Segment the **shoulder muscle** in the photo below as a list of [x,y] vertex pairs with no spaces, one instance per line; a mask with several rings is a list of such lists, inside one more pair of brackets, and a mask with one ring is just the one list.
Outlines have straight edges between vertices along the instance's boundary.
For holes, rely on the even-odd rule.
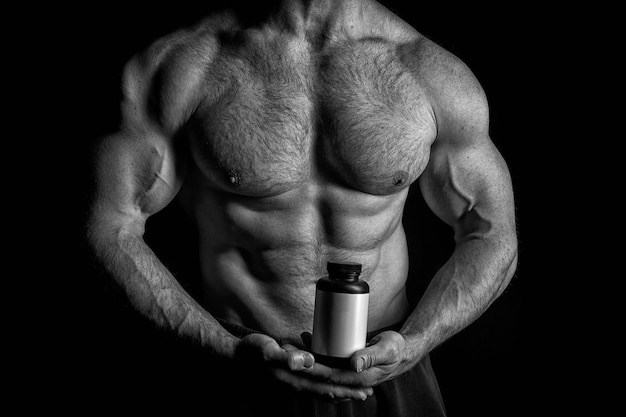
[[95,150],[96,191],[94,205],[101,212],[111,213],[111,217],[123,222],[139,220],[158,211],[170,202],[180,188],[185,164],[174,145],[176,134],[185,123],[202,93],[200,88],[204,69],[212,60],[216,52],[215,38],[212,34],[214,26],[206,22],[192,29],[178,31],[155,42],[145,51],[134,56],[125,66],[122,79],[123,100],[121,105],[122,121],[119,131],[100,140]]
[[223,18],[209,18],[192,28],[179,30],[156,41],[144,51],[137,54],[126,64],[123,72],[122,87],[124,99],[122,109],[124,120],[128,123],[151,124],[160,129],[167,135],[173,134],[186,122],[202,98],[204,90],[203,82],[207,71],[219,50],[216,32],[228,22]]
[[428,39],[422,37],[417,41],[405,47],[405,60],[427,93],[437,119],[438,139],[446,136],[449,140],[488,135],[489,114],[487,99],[484,91],[474,74],[461,59]]

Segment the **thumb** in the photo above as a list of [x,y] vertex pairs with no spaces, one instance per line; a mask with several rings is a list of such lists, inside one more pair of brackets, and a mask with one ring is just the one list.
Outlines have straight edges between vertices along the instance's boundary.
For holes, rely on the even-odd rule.
[[240,351],[246,356],[251,357],[258,357],[266,362],[276,362],[286,360],[287,356],[287,352],[279,346],[278,342],[272,338],[263,334],[257,333],[253,333],[242,338],[239,347]]
[[404,339],[398,332],[388,331],[380,334],[371,341],[369,346],[354,353],[351,358],[351,368],[357,372],[361,372],[374,366],[388,364],[392,364],[401,360],[401,356],[404,349]]

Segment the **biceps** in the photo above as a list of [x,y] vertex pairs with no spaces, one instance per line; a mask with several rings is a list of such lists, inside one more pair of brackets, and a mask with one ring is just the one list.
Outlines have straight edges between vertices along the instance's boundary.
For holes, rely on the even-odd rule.
[[448,145],[433,145],[429,165],[420,179],[420,186],[425,199],[431,210],[454,229],[456,241],[492,235],[514,229],[514,206],[509,171],[501,155],[490,141],[486,140],[463,148],[454,148]]
[[150,136],[140,137],[121,133],[105,138],[98,147],[95,167],[96,171],[96,203],[101,209],[127,220],[140,220],[158,211],[167,205],[175,195],[180,185],[179,176],[173,153],[166,142]]

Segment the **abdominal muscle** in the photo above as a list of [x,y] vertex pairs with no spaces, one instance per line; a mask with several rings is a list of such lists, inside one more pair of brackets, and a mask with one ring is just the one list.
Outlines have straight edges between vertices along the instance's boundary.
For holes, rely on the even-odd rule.
[[203,294],[202,305],[216,317],[284,339],[298,339],[301,332],[312,331],[316,281],[326,274],[326,262],[357,262],[363,265],[362,277],[370,286],[368,330],[375,330],[402,321],[409,311],[405,289],[408,267],[406,239],[402,225],[402,212],[407,190],[388,196],[375,196],[340,187],[307,184],[276,196],[261,198],[243,197],[209,188],[193,192],[195,196],[192,212],[198,223]]

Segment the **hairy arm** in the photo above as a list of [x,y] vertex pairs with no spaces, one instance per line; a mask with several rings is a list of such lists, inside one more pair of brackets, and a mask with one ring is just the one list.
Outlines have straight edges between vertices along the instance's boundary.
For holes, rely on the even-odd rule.
[[[184,122],[187,102],[175,94],[161,94],[159,104],[149,103],[154,96],[151,86],[156,75],[161,76],[161,85],[169,81],[163,74],[163,61],[168,49],[160,48],[160,53],[137,57],[127,64],[123,78],[122,122],[119,131],[101,140],[96,148],[95,169],[96,186],[88,218],[88,241],[100,264],[124,291],[133,307],[157,325],[204,346],[217,355],[232,356],[236,339],[223,329],[214,318],[189,295],[145,243],[143,236],[148,218],[169,204],[180,188],[184,177],[184,162],[176,150],[174,138]],[[179,86],[174,91],[181,92],[194,83],[193,74],[175,74]]]
[[219,355],[232,355],[234,347],[234,338],[219,326],[216,320],[197,303],[180,285],[144,241],[143,236],[148,217],[169,202],[179,186],[174,170],[170,146],[156,134],[122,132],[106,139],[101,146],[98,179],[98,196],[92,206],[89,223],[89,241],[95,254],[108,273],[124,291],[134,308],[160,327],[199,343]]
[[508,169],[502,157],[490,139],[488,131],[488,109],[484,92],[467,67],[456,58],[444,51],[437,51],[429,59],[433,66],[426,68],[424,78],[432,96],[438,131],[436,140],[432,147],[430,162],[418,183],[427,203],[436,215],[454,229],[455,248],[451,257],[435,275],[417,306],[399,332],[405,337],[405,357],[412,366],[426,353],[467,326],[483,313],[502,292],[514,274],[517,262],[517,243],[512,185]]

